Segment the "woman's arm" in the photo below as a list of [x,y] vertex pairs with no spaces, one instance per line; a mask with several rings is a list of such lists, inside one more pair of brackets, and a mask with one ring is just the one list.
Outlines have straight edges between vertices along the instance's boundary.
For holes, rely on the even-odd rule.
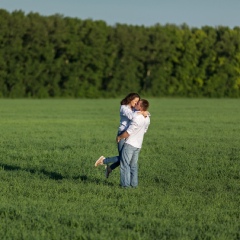
[[132,120],[134,112],[133,113],[132,109],[125,105],[122,105],[120,110],[123,116],[127,117],[129,120]]

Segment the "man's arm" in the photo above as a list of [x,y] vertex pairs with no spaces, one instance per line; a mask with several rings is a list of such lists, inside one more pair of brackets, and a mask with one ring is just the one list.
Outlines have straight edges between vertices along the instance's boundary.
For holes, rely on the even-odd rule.
[[138,123],[139,115],[136,113],[133,118],[128,129],[116,138],[117,143],[122,139],[124,139],[125,137],[125,139],[129,137],[135,130],[136,129],[138,128]]
[[130,136],[127,131],[126,131],[121,134],[122,135],[117,136],[116,140],[118,144],[118,142],[122,139],[127,138]]

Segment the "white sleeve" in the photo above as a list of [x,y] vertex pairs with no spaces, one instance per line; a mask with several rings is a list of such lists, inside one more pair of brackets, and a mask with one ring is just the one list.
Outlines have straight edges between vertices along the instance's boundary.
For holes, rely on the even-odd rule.
[[148,124],[145,128],[144,134],[145,133],[146,133],[148,129]]
[[149,117],[149,122],[148,123],[145,127],[145,132],[143,133],[146,133],[150,124],[150,119]]
[[123,116],[125,116],[129,119],[132,120],[134,112],[129,108],[125,106],[122,106],[120,111],[121,111]]
[[137,129],[139,125],[139,118],[138,118],[135,116],[131,122],[129,128],[128,127],[127,131],[129,135],[133,134],[131,133],[135,131],[135,129]]

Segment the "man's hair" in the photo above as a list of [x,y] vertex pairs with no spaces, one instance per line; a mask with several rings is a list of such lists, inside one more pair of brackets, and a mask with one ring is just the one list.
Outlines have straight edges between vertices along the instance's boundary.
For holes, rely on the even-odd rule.
[[149,107],[149,102],[145,99],[141,99],[140,101],[140,105],[143,111],[146,111]]
[[138,93],[129,93],[125,98],[121,100],[120,104],[123,105],[127,105],[133,100],[136,98],[139,98],[140,100],[140,97]]

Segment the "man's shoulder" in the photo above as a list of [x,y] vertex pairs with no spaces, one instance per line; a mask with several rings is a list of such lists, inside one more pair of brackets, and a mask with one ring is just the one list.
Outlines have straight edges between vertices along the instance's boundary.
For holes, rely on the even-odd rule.
[[136,111],[133,113],[133,117],[136,118],[141,118],[141,116],[144,116],[139,112],[141,111]]
[[144,122],[148,121],[151,119],[147,116],[148,117],[144,117],[140,112],[140,111],[136,111],[135,113],[134,111],[133,117],[133,121]]
[[149,115],[145,117],[144,117],[142,113],[141,115],[141,111],[135,111],[133,114],[134,117],[146,119],[150,119],[150,115]]

